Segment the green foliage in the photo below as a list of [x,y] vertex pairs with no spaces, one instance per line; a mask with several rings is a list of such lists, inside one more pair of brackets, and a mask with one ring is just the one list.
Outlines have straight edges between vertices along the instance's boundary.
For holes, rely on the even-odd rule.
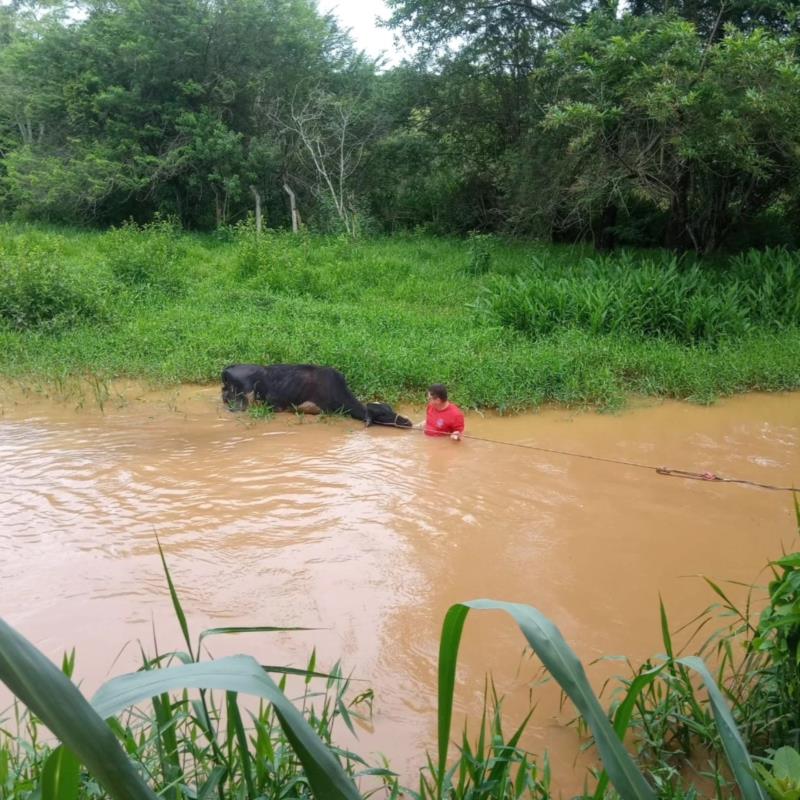
[[[84,698],[76,686],[37,649],[6,623],[0,619],[0,679],[78,758],[118,800],[155,800],[155,795],[148,789],[138,769],[126,756],[112,732]],[[49,759],[43,770],[42,781],[46,785],[59,779],[52,774],[59,771],[59,766]]]
[[752,310],[753,317],[762,324],[776,327],[800,324],[800,252],[768,248],[761,251],[751,250],[731,258],[731,274],[746,286],[749,294],[748,303]]
[[250,278],[270,268],[270,249],[271,240],[269,234],[265,232],[258,232],[252,219],[246,221],[239,223],[232,229],[231,234],[236,248],[235,259],[238,275],[245,279]]
[[180,270],[180,263],[183,253],[177,229],[172,221],[160,220],[141,226],[128,222],[107,232],[101,240],[100,249],[113,276],[124,285],[142,291],[152,290],[168,294],[176,294],[180,292],[185,279]]
[[769,584],[770,603],[762,614],[759,624],[758,637],[753,641],[753,646],[769,653],[771,660],[775,666],[788,668],[787,686],[797,690],[800,686],[800,673],[798,673],[800,642],[800,555],[794,553],[774,562],[773,566],[781,570]]
[[[236,272],[252,290],[260,294],[260,304],[268,303],[271,295],[326,297],[336,294],[335,277],[330,271],[319,264],[312,265],[308,256],[309,239],[306,233],[295,236],[269,230],[257,232],[252,220],[236,225],[234,232]],[[344,246],[345,237],[334,241]]]
[[368,76],[370,71],[354,54],[332,20],[320,14],[312,0],[291,0],[267,4],[250,0],[221,6],[179,1],[166,7],[154,0],[94,6],[78,19],[41,10],[32,15],[25,3],[2,11],[10,44],[0,49],[0,144],[4,155],[0,172],[0,192],[4,209],[24,218],[79,223],[119,224],[130,216],[145,221],[158,212],[179,217],[183,224],[208,227],[227,223],[251,207],[250,185],[259,187],[270,218],[287,218],[280,176],[297,164],[268,111],[278,99],[303,99],[313,87],[346,84],[346,74]]
[[599,11],[558,40],[541,75],[543,91],[556,96],[549,104],[543,127],[552,137],[552,146],[562,151],[570,168],[559,175],[558,206],[552,209],[556,223],[565,227],[594,226],[604,217],[614,220],[619,210],[641,201],[666,213],[665,244],[707,253],[719,248],[738,226],[749,224],[761,210],[796,195],[793,176],[798,168],[796,156],[800,132],[800,73],[792,37],[771,36],[761,29],[750,33],[729,29],[718,42],[699,37],[695,25],[672,16],[623,16],[620,20]]
[[553,622],[530,605],[483,599],[456,604],[450,607],[445,617],[440,640],[438,694],[438,753],[437,780],[441,790],[446,775],[455,683],[455,673],[461,636],[468,613],[471,609],[503,611],[513,618],[531,648],[541,660],[544,667],[574,704],[582,718],[591,730],[599,754],[612,782],[623,800],[654,800],[655,795],[616,735],[596,696],[590,686],[582,665]]
[[255,404],[251,404],[248,408],[248,413],[251,418],[256,420],[271,419],[274,415],[274,411],[267,405],[257,403]]
[[768,791],[773,800],[798,800],[800,796],[800,754],[792,747],[784,746],[775,751],[774,755],[768,762],[772,769],[768,770],[763,764],[756,764],[755,768],[759,779]]
[[290,227],[284,180],[293,185],[302,219],[317,233],[359,235],[416,228],[461,236],[472,230],[533,235],[548,240],[585,240],[609,250],[618,242],[707,252],[771,244],[797,246],[800,203],[800,70],[797,51],[796,8],[779,0],[634,0],[614,13],[606,0],[483,3],[476,0],[391,0],[392,27],[420,48],[415,61],[379,71],[311,0],[214,4],[145,1],[95,4],[77,19],[59,2],[34,10],[29,2],[0,6],[0,213],[18,218],[102,226],[172,214],[191,230],[235,224],[253,210],[256,195],[271,225]]
[[[449,800],[518,800],[523,797],[533,800],[548,800],[551,795],[549,762],[546,753],[540,766],[534,756],[519,746],[519,741],[527,726],[530,713],[509,739],[504,733],[502,718],[502,704],[492,687],[492,711],[488,713],[486,701],[480,720],[477,741],[471,742],[465,725],[460,741],[458,759],[446,770],[439,786],[437,769],[430,760],[420,772],[419,792],[414,796],[419,800],[438,800],[443,797]],[[484,701],[488,694],[485,690]]]
[[562,328],[575,327],[595,335],[619,334],[670,339],[687,344],[713,343],[743,337],[756,328],[778,329],[800,325],[800,256],[782,251],[751,253],[733,260],[729,270],[711,269],[695,264],[683,266],[674,258],[661,263],[651,260],[636,261],[625,252],[614,258],[589,259],[556,273],[536,258],[529,273],[512,278],[497,276],[485,285],[474,307],[487,320],[537,338],[547,336]]
[[105,316],[104,296],[93,280],[93,276],[88,276],[64,264],[59,249],[20,237],[0,242],[0,320],[13,329],[18,331],[45,332],[59,331],[73,325],[101,322]]
[[[780,622],[786,613],[780,580],[771,583],[769,600],[759,620],[753,620],[755,603],[752,594],[761,587],[751,587],[743,605],[734,604],[719,583],[705,579],[719,601],[692,620],[689,640],[722,619],[723,625],[707,634],[698,652],[715,665],[715,680],[730,707],[727,721],[721,724],[716,707],[722,697],[711,687],[706,698],[686,667],[697,665],[675,651],[666,614],[662,606],[662,632],[666,660],[649,661],[636,671],[633,679],[624,683],[626,691],[617,711],[618,717],[625,709],[626,725],[636,742],[640,764],[647,768],[654,780],[671,793],[681,791],[682,776],[687,766],[697,766],[699,758],[716,787],[716,797],[729,796],[731,773],[723,762],[727,759],[739,784],[748,777],[739,775],[744,764],[748,776],[754,774],[776,800],[780,792],[794,792],[800,772],[796,771],[796,760],[787,744],[796,746],[800,723],[797,712],[797,698],[800,685],[796,661],[785,653],[783,637],[793,635],[791,621],[785,628]],[[756,763],[749,765],[746,757],[731,758],[731,749],[746,747]],[[794,552],[780,561],[795,562],[800,554]],[[796,503],[798,528],[800,533],[800,510]],[[771,764],[777,753],[772,773],[764,764]],[[703,678],[709,688],[709,674]]]
[[492,257],[492,236],[473,231],[469,233],[468,244],[469,259],[466,270],[468,274],[475,276],[479,276],[484,274],[490,270]]
[[[747,256],[740,267],[702,263],[706,281],[719,280],[723,288],[735,275],[752,311],[746,334],[718,337],[714,346],[687,346],[683,340],[626,333],[626,329],[594,333],[590,329],[549,324],[548,332],[535,338],[490,316],[481,317],[490,324],[476,324],[475,302],[481,308],[492,285],[516,287],[517,276],[527,285],[533,274],[548,298],[567,280],[580,296],[564,298],[566,304],[580,304],[588,286],[606,288],[610,306],[618,302],[613,276],[634,271],[639,260],[670,264],[671,255],[620,256],[620,260],[588,258],[586,249],[522,244],[497,238],[492,241],[490,273],[475,277],[464,273],[470,257],[468,242],[419,234],[368,240],[266,231],[257,238],[251,228],[241,226],[230,244],[208,235],[179,236],[181,292],[145,291],[135,285],[122,291],[107,264],[107,234],[60,230],[60,261],[66,275],[80,275],[81,290],[95,285],[101,297],[114,297],[113,315],[90,324],[61,329],[62,335],[44,340],[25,332],[0,327],[0,376],[98,374],[106,379],[121,375],[164,381],[217,382],[221,368],[230,363],[321,363],[342,369],[356,394],[366,400],[419,402],[432,381],[446,382],[461,405],[511,411],[551,402],[619,408],[628,392],[712,402],[716,396],[748,390],[792,389],[800,386],[800,329],[784,316],[792,308],[793,256],[777,251],[756,261]],[[39,228],[0,227],[8,239],[23,231],[28,241],[45,243],[52,235]],[[145,269],[150,267],[146,245],[132,241],[129,250],[142,254]],[[635,307],[634,315],[659,322],[652,309]],[[130,227],[125,235],[148,241],[149,233]],[[523,308],[514,290],[506,292],[510,308]],[[158,233],[157,260],[165,252]],[[545,313],[560,313],[555,301]],[[692,265],[678,266],[678,276]],[[541,266],[531,273],[534,257]]]
[[[769,584],[769,603],[761,614],[755,634],[749,644],[755,658],[762,656],[765,661],[759,681],[761,702],[770,710],[771,729],[768,742],[773,745],[791,741],[796,747],[800,746],[800,553],[793,552],[772,563],[773,577]],[[798,534],[800,534],[800,503],[795,495],[795,506]]]
[[[65,800],[70,796],[84,800],[97,795],[96,778],[114,800],[146,800],[156,796],[142,778],[142,774],[167,797],[208,797],[216,790],[220,798],[270,796],[359,800],[360,796],[352,779],[359,766],[368,766],[357,756],[333,750],[331,738],[338,717],[351,729],[365,695],[346,702],[350,684],[336,664],[330,674],[316,673],[314,655],[306,670],[260,664],[245,655],[200,662],[201,642],[211,636],[294,630],[266,625],[204,630],[194,649],[185,616],[162,551],[161,556],[176,618],[184,636],[187,651],[145,657],[140,671],[115,678],[101,686],[89,705],[75,685],[31,644],[0,619],[0,678],[34,715],[18,716],[33,736],[23,758],[13,749],[18,739],[0,727],[0,748],[8,774],[0,777],[0,789],[9,786],[10,798],[30,798],[30,789],[40,782],[43,800]],[[262,698],[252,722],[252,738],[246,734],[236,695],[242,692]],[[51,751],[47,746],[37,746],[38,717],[65,743]],[[304,679],[299,711],[284,695],[288,675]],[[77,761],[64,744],[88,767],[91,775],[80,775]],[[224,690],[224,707],[205,689]],[[199,700],[190,698],[188,688],[200,688]],[[152,701],[152,713],[138,707],[144,700]],[[176,700],[171,698],[169,691],[181,690]],[[282,675],[277,685],[269,673]],[[70,670],[72,658],[64,660]]]

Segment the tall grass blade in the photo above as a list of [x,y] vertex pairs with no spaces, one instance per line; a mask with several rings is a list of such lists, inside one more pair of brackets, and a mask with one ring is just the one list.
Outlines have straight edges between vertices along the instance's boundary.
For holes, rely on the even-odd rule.
[[286,675],[292,675],[305,678],[316,678],[336,681],[336,682],[344,680],[341,675],[330,673],[310,671],[306,668],[287,667],[279,665],[262,664],[261,667],[265,672]]
[[234,656],[217,660],[125,675],[113,679],[102,686],[92,699],[93,706],[102,717],[109,717],[128,707],[163,692],[178,689],[217,689],[262,697],[272,703],[285,734],[305,769],[312,790],[319,800],[361,800],[358,791],[341,766],[300,713],[254,659],[248,656]]
[[242,772],[245,782],[248,800],[254,800],[256,794],[249,747],[237,700],[237,693],[229,691],[226,694],[228,724],[233,727],[237,743]]
[[591,688],[580,661],[566,643],[557,627],[536,609],[527,605],[480,599],[451,606],[446,615],[441,636],[439,670],[439,752],[438,777],[440,789],[444,777],[452,716],[453,696],[458,649],[465,619],[470,609],[505,611],[513,618],[545,667],[568,695],[591,730],[600,756],[612,782],[623,800],[655,800],[655,795],[616,735],[604,711]]
[[35,647],[0,618],[0,680],[43,722],[106,789],[115,800],[156,800],[156,796],[143,781],[103,718],[96,713],[73,683]]
[[[168,694],[162,692],[161,696],[151,698],[155,714],[158,734],[158,748],[163,774],[167,783],[172,783],[181,776],[180,756],[176,730],[176,721],[172,712],[171,702]],[[172,800],[178,795],[174,788],[164,793],[168,800]]]
[[666,653],[670,660],[674,658],[674,654],[668,620],[663,600],[659,594],[659,607],[662,638],[665,648]]
[[[503,746],[503,753],[507,754],[515,750],[533,714],[534,709],[531,709],[510,739]],[[507,777],[507,773],[510,768],[510,760],[498,759],[496,763],[491,769],[488,782],[493,783],[499,782],[503,777]],[[523,766],[525,762],[525,758],[523,758]]]
[[[617,709],[614,718],[614,731],[622,742],[628,728],[638,697],[645,688],[650,685],[664,668],[666,664],[637,675],[630,685],[622,702]],[[593,796],[594,800],[600,800],[604,797],[608,782],[608,772],[604,769],[601,773]]]
[[197,800],[210,800],[218,790],[220,785],[225,779],[227,775],[227,769],[223,766],[216,766],[211,771],[208,778],[198,793]]
[[708,693],[716,723],[727,759],[741,791],[743,800],[767,800],[763,790],[754,778],[754,768],[747,749],[742,739],[735,722],[721,692],[702,659],[695,656],[688,656],[676,660],[681,664],[693,670],[701,677]]
[[77,800],[80,786],[80,764],[72,752],[62,744],[48,756],[43,768],[41,790],[41,800]]
[[196,658],[192,649],[190,636],[187,621],[173,582],[171,576],[159,538],[156,533],[156,540],[162,564],[167,581],[171,599],[177,617],[186,643],[190,658],[194,661]]
[[270,626],[236,626],[232,627],[219,627],[207,629],[201,632],[198,641],[198,654],[204,639],[212,636],[227,635],[235,635],[245,633],[274,632],[299,631],[306,631],[319,630],[315,628],[299,627],[292,626],[290,627]]

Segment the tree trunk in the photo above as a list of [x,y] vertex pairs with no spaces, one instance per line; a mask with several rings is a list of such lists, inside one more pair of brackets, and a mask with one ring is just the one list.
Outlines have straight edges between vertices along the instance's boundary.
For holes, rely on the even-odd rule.
[[688,199],[690,180],[689,171],[682,171],[672,196],[669,219],[665,235],[665,247],[681,251],[690,249],[692,245],[690,240]]
[[176,215],[183,225],[184,223],[183,206],[179,189],[178,185],[174,183],[173,188],[175,199]]
[[251,185],[250,188],[255,200],[255,224],[257,233],[261,233],[262,229],[262,219],[261,200],[261,196],[255,186]]
[[608,251],[613,250],[616,245],[616,235],[614,228],[617,219],[618,209],[617,205],[612,202],[608,202],[604,208],[601,216],[599,236],[597,243],[597,249],[603,251]]
[[219,191],[217,187],[213,187],[214,196],[215,204],[215,215],[216,227],[219,228],[223,225],[223,211],[222,204],[220,196]]
[[299,214],[296,207],[296,201],[294,193],[287,183],[283,183],[283,187],[289,196],[290,200],[290,203],[292,226],[293,233],[297,233],[299,229]]

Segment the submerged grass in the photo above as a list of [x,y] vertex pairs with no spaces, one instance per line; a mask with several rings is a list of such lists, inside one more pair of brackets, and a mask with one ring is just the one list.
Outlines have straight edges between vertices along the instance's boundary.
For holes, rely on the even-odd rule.
[[515,410],[550,402],[618,407],[629,393],[708,401],[740,391],[797,389],[800,385],[800,281],[797,256],[778,251],[743,256],[729,264],[679,264],[663,253],[631,253],[600,260],[583,249],[507,242],[488,237],[463,241],[411,236],[357,241],[341,238],[269,233],[258,236],[247,226],[213,236],[179,234],[162,221],[141,230],[132,226],[105,233],[0,225],[0,376],[54,380],[77,374],[138,378],[164,383],[217,381],[222,367],[232,363],[322,362],[342,370],[359,397],[390,401],[417,400],[432,381],[446,382],[461,405]]

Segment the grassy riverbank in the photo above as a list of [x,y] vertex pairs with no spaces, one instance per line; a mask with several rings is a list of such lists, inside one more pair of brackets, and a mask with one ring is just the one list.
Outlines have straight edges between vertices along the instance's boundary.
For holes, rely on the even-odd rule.
[[55,380],[78,374],[141,378],[162,383],[217,381],[221,368],[230,362],[317,362],[341,368],[357,393],[367,399],[418,400],[432,380],[449,383],[458,401],[467,406],[519,409],[547,402],[615,407],[630,393],[709,401],[719,395],[751,390],[780,390],[800,388],[800,257],[775,251],[696,265],[657,251],[599,257],[585,249],[504,242],[483,236],[464,241],[411,236],[363,241],[230,230],[214,236],[178,234],[165,224],[103,233],[8,225],[0,226],[0,374],[7,378],[34,377]]

